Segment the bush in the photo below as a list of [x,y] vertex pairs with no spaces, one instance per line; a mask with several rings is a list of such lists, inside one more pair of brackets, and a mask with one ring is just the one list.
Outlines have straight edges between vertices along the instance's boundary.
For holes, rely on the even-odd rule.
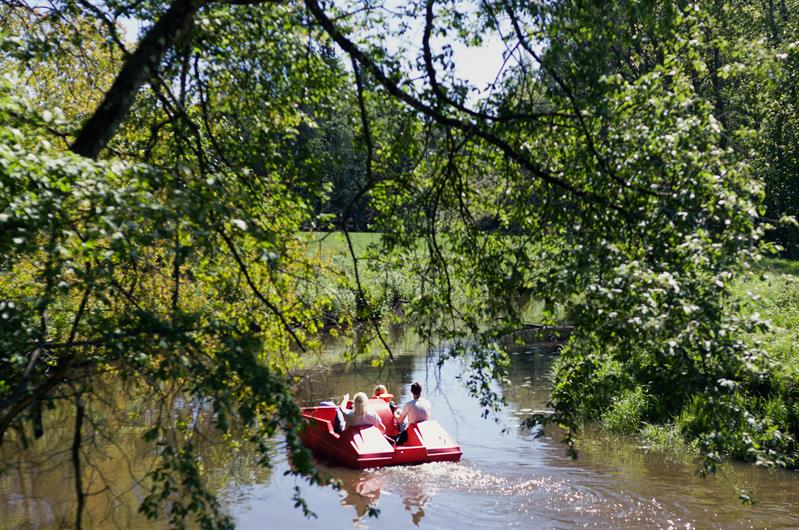
[[675,424],[668,424],[658,425],[645,423],[641,429],[641,435],[643,442],[652,448],[659,451],[676,453],[693,451],[692,447],[688,445],[679,430]]
[[610,407],[602,414],[601,421],[604,428],[611,432],[619,434],[633,434],[638,432],[646,411],[647,405],[647,396],[642,387],[637,387],[632,390],[627,390],[614,399]]

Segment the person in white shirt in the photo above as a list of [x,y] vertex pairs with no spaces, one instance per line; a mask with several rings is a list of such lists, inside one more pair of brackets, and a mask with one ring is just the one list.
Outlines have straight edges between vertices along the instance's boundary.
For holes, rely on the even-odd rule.
[[363,392],[359,392],[354,396],[353,403],[353,411],[347,411],[346,406],[349,399],[349,394],[345,394],[341,403],[340,408],[343,410],[346,427],[350,427],[362,425],[372,425],[379,428],[385,434],[385,427],[377,413],[369,407],[367,395]]
[[[414,382],[411,386],[411,392],[414,399],[404,403],[400,409],[395,414],[395,418],[398,425],[402,425],[407,417],[408,425],[430,419],[432,406],[429,401],[421,397],[422,391],[422,385],[418,382]],[[397,444],[401,444],[407,441],[408,434],[406,429],[400,433],[397,439]]]

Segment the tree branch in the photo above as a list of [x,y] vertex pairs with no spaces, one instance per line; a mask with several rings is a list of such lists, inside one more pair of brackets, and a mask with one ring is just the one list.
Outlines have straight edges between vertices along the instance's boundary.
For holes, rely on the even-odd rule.
[[305,353],[306,349],[302,342],[291,327],[284,314],[270,301],[266,297],[258,288],[253,281],[246,266],[238,252],[233,242],[221,227],[216,230],[226,244],[250,288],[255,295],[274,315],[278,317],[286,330],[290,335],[300,349]]
[[387,92],[412,108],[431,118],[440,124],[474,135],[499,149],[504,155],[535,177],[546,183],[564,190],[581,199],[604,204],[617,211],[626,219],[631,215],[622,207],[604,197],[590,191],[578,188],[530,160],[512,145],[503,139],[471,122],[466,122],[444,114],[438,110],[427,105],[401,88],[398,83],[388,77],[377,64],[362,50],[342,33],[329,18],[316,0],[305,0],[306,6],[325,32],[350,56],[359,63],[385,88]]
[[147,33],[135,51],[127,57],[111,88],[106,93],[103,101],[95,112],[82,128],[71,148],[74,153],[95,159],[106,146],[129,111],[141,86],[152,77],[165,54],[184,34],[197,10],[204,4],[205,0],[174,0],[169,8]]
[[536,61],[545,72],[551,77],[566,96],[571,105],[580,128],[586,141],[586,145],[602,171],[624,188],[631,188],[640,193],[657,197],[664,194],[637,186],[633,186],[617,175],[596,148],[592,135],[583,117],[582,110],[573,92],[560,75],[553,69],[546,65],[527,40],[522,31],[517,17],[511,8],[507,7],[506,11],[510,19],[517,38],[522,46]]
[[[350,202],[344,214],[342,225],[353,265],[358,293],[364,306],[368,305],[363,289],[359,270],[358,259],[353,246],[348,226],[354,206],[374,185],[373,167],[374,147],[369,123],[369,119],[364,100],[363,80],[357,61],[351,57],[354,74],[356,81],[358,102],[363,131],[364,140],[367,148],[366,159],[366,171],[367,181]],[[391,359],[393,359],[393,354],[381,331],[378,323],[372,312],[367,310],[369,320],[372,324],[379,339]]]
[[[33,390],[23,396],[19,391],[0,404],[0,409],[11,406],[0,418],[0,444],[1,446],[6,431],[15,418],[38,398],[44,396],[61,382],[63,377],[73,365],[77,357],[77,353],[74,349],[70,348],[65,357],[61,359],[50,376]],[[93,284],[89,282],[84,290],[80,305],[73,321],[68,342],[73,343],[76,336],[78,327],[86,308]]]

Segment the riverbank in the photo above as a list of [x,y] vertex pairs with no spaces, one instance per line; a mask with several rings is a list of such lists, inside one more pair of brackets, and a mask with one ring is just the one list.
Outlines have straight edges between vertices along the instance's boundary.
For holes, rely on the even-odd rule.
[[[309,303],[322,292],[331,299],[324,316],[327,331],[348,327],[354,324],[373,321],[403,324],[403,318],[411,303],[430,293],[425,291],[419,276],[418,266],[429,258],[421,241],[409,259],[401,261],[386,255],[381,244],[382,234],[370,232],[353,232],[349,234],[352,251],[343,232],[303,232],[302,236],[306,246],[308,256],[319,263],[323,272],[318,281],[318,289],[305,291]],[[529,332],[538,325],[538,339],[550,341],[561,340],[568,336],[569,330],[558,325],[540,326],[541,322],[550,320],[542,304],[520,293],[510,303],[521,309],[521,318],[530,325],[523,329]],[[469,302],[467,293],[455,287],[450,294],[450,302],[457,307],[465,305]],[[353,252],[357,260],[358,278],[353,258]],[[434,289],[433,285],[428,285],[427,290]],[[359,288],[363,294],[363,299],[359,295]]]

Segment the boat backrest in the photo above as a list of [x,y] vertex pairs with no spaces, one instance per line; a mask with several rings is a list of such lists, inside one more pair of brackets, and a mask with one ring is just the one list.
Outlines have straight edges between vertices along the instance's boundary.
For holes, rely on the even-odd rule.
[[332,422],[336,415],[336,406],[321,406],[319,407],[311,407],[303,408],[303,414],[308,415],[314,418],[328,421]]
[[457,446],[457,444],[436,420],[427,420],[420,422],[408,425],[408,438],[407,445],[422,445],[429,449],[436,449]]
[[389,455],[393,452],[393,448],[380,431],[369,425],[360,425],[347,428],[341,436],[343,440],[349,442],[347,445],[355,451],[356,455]]
[[368,403],[371,408],[377,413],[386,428],[386,435],[395,436],[399,433],[394,421],[394,416],[387,402],[382,399],[376,398],[371,398]]
[[343,416],[337,406],[320,406],[318,407],[304,407],[302,410],[303,415],[308,418],[315,420],[319,423],[326,424],[326,429],[336,434],[341,433],[344,428],[344,421]]

